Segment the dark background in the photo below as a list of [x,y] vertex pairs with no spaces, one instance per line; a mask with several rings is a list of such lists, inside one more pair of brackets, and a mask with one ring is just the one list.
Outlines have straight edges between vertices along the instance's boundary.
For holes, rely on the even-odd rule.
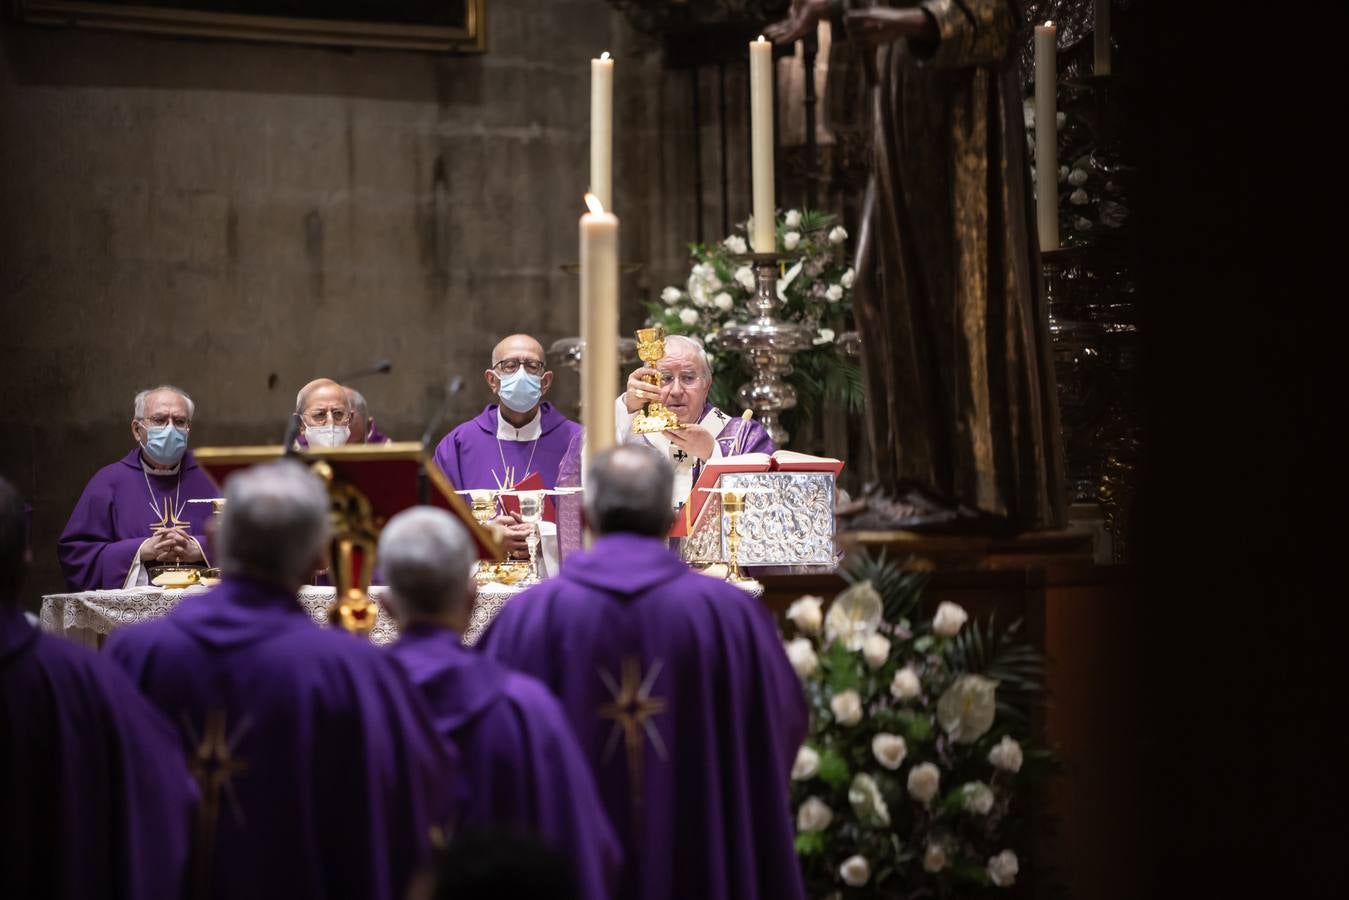
[[466,26],[466,0],[352,0],[327,0],[323,3],[312,0],[124,0],[81,0],[88,5],[117,8],[146,7],[208,13],[223,13],[321,20],[351,21],[451,27]]

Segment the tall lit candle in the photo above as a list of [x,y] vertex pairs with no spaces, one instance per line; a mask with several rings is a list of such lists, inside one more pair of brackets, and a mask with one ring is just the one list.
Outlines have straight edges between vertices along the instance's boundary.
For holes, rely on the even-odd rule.
[[1110,0],[1093,0],[1094,6],[1094,74],[1099,75],[1109,75],[1111,71],[1110,26]]
[[1056,29],[1052,22],[1035,26],[1035,122],[1037,222],[1040,250],[1050,250],[1059,248],[1058,207],[1058,180],[1056,106]]
[[613,70],[614,62],[606,50],[598,59],[591,59],[592,93],[591,102],[590,169],[590,192],[596,196],[605,209],[614,209],[612,191],[612,154]]
[[619,392],[618,377],[618,253],[619,219],[607,211],[592,192],[584,198],[590,211],[581,217],[579,225],[580,251],[581,337],[584,343],[581,372],[582,420],[585,435],[583,469],[587,469],[595,454],[613,445],[615,438],[614,401]]
[[776,251],[776,224],[774,191],[773,94],[774,78],[772,54],[772,44],[761,36],[750,44],[751,138],[752,152],[752,209],[754,222],[751,237],[752,250],[758,253],[770,253]]

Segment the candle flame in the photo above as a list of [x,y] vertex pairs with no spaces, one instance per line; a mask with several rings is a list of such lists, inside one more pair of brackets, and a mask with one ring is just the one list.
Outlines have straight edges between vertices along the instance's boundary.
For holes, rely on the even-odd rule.
[[585,195],[585,202],[589,210],[593,214],[602,214],[604,210],[602,203],[598,197],[592,193],[587,192]]
[[1044,27],[1049,28],[1053,28],[1055,27],[1053,21],[1046,21]]
[[763,34],[759,34],[757,41],[760,42],[765,42],[765,38]]
[[610,53],[607,51],[603,51],[600,57],[601,60],[608,60],[610,57]]

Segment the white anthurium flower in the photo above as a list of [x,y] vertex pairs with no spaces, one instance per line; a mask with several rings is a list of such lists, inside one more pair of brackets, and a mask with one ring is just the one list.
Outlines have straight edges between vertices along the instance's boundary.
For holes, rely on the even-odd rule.
[[784,227],[791,229],[796,229],[800,227],[802,220],[801,212],[795,209],[787,210],[784,219]]
[[826,289],[825,296],[830,303],[837,303],[842,299],[844,291],[843,287],[839,284],[833,284]]
[[835,338],[835,333],[832,329],[822,328],[813,340],[813,345],[821,345],[833,342]]
[[679,289],[673,286],[668,286],[661,292],[661,299],[667,305],[672,305],[678,302],[682,295]]
[[786,292],[801,271],[803,266],[804,260],[798,262],[790,268],[782,278],[777,279],[776,284],[776,290],[779,300],[785,303],[787,300]]
[[805,634],[814,635],[818,634],[823,620],[823,598],[813,595],[805,595],[797,599],[788,607],[785,616],[800,631]]
[[679,318],[684,325],[690,326],[694,325],[698,322],[699,316],[698,312],[694,309],[688,308],[684,308],[679,313]]
[[959,677],[939,698],[937,706],[937,720],[945,732],[958,744],[971,744],[988,732],[993,724],[996,711],[995,694],[998,682],[976,674],[966,674]]
[[858,692],[853,689],[848,689],[833,696],[830,701],[830,707],[836,722],[842,726],[849,727],[856,725],[861,721],[863,714],[862,704]]
[[887,805],[876,782],[872,776],[863,773],[855,776],[848,790],[849,802],[854,812],[863,823],[875,826],[888,826],[891,820]]
[[832,810],[821,800],[815,796],[811,796],[804,801],[798,810],[797,821],[797,832],[816,832],[825,830],[833,820]]
[[924,851],[923,867],[925,871],[935,874],[945,869],[948,864],[948,860],[944,845],[940,843],[929,843]]
[[734,281],[747,291],[753,293],[756,286],[756,280],[752,269],[748,266],[741,266],[735,272],[733,276]]
[[1078,188],[1069,195],[1069,202],[1075,205],[1087,205],[1090,201],[1090,195],[1084,189]]
[[809,640],[804,638],[798,638],[786,643],[785,648],[789,661],[797,675],[801,678],[809,678],[818,671],[819,661],[813,646]]
[[882,635],[873,633],[867,636],[863,642],[862,653],[865,661],[870,668],[877,669],[883,666],[888,659],[891,645],[890,640]]
[[1073,168],[1067,177],[1067,181],[1075,187],[1079,187],[1088,181],[1088,174],[1083,168]]
[[799,749],[791,770],[791,779],[795,781],[805,781],[814,777],[819,771],[820,758],[818,752],[809,746],[803,744]]
[[717,275],[714,272],[705,279],[709,293],[717,291],[723,287],[723,283]]
[[987,869],[989,877],[993,884],[1000,887],[1007,887],[1013,884],[1019,871],[1019,863],[1016,855],[1010,848],[989,859]]
[[723,240],[723,245],[734,254],[745,254],[748,248],[745,239],[738,235],[732,235]]
[[784,248],[788,251],[794,250],[799,246],[801,239],[800,233],[795,231],[790,231],[785,233],[783,238]]
[[989,786],[981,782],[971,782],[963,785],[961,789],[962,808],[966,811],[978,815],[987,815],[991,810],[994,804],[994,795]]
[[860,855],[855,855],[846,859],[841,865],[839,871],[840,876],[847,885],[854,887],[864,886],[870,879],[870,868],[867,859]]
[[829,242],[837,245],[842,243],[847,239],[848,234],[845,228],[841,226],[836,226],[830,230],[828,237]]
[[926,762],[914,766],[909,773],[907,781],[907,791],[916,800],[925,805],[930,803],[936,796],[940,788],[940,771],[934,763]]
[[922,691],[921,684],[917,674],[911,666],[904,666],[895,673],[890,686],[890,692],[893,697],[900,700],[912,699],[920,696]]
[[882,766],[893,771],[899,769],[907,754],[907,746],[904,738],[895,734],[885,733],[879,733],[873,737],[872,744],[873,755]]
[[842,640],[848,650],[855,652],[861,650],[867,636],[876,632],[883,615],[881,598],[869,581],[862,581],[851,586],[836,598],[830,609],[825,621],[826,641],[831,644],[835,640]]
[[840,283],[844,289],[851,289],[855,281],[855,270],[850,266],[843,274],[840,279]]
[[1000,770],[1015,773],[1019,771],[1023,764],[1023,752],[1019,743],[1010,736],[1004,736],[999,743],[989,751],[988,758],[991,765]]
[[695,272],[690,278],[687,285],[687,291],[690,298],[695,306],[705,306],[709,303],[708,287],[706,279]]
[[719,310],[724,312],[732,309],[733,305],[733,300],[730,294],[724,291],[718,293],[713,299],[713,305]]
[[933,631],[941,637],[953,637],[957,634],[968,619],[968,614],[960,605],[947,601],[943,601],[939,605],[933,620]]

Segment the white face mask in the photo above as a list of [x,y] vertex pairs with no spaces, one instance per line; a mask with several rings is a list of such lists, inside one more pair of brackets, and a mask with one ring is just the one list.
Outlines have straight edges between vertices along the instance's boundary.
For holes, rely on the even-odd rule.
[[320,447],[336,447],[345,444],[348,440],[350,433],[349,426],[344,424],[339,426],[330,424],[321,426],[306,426],[305,433],[306,440],[311,446]]

